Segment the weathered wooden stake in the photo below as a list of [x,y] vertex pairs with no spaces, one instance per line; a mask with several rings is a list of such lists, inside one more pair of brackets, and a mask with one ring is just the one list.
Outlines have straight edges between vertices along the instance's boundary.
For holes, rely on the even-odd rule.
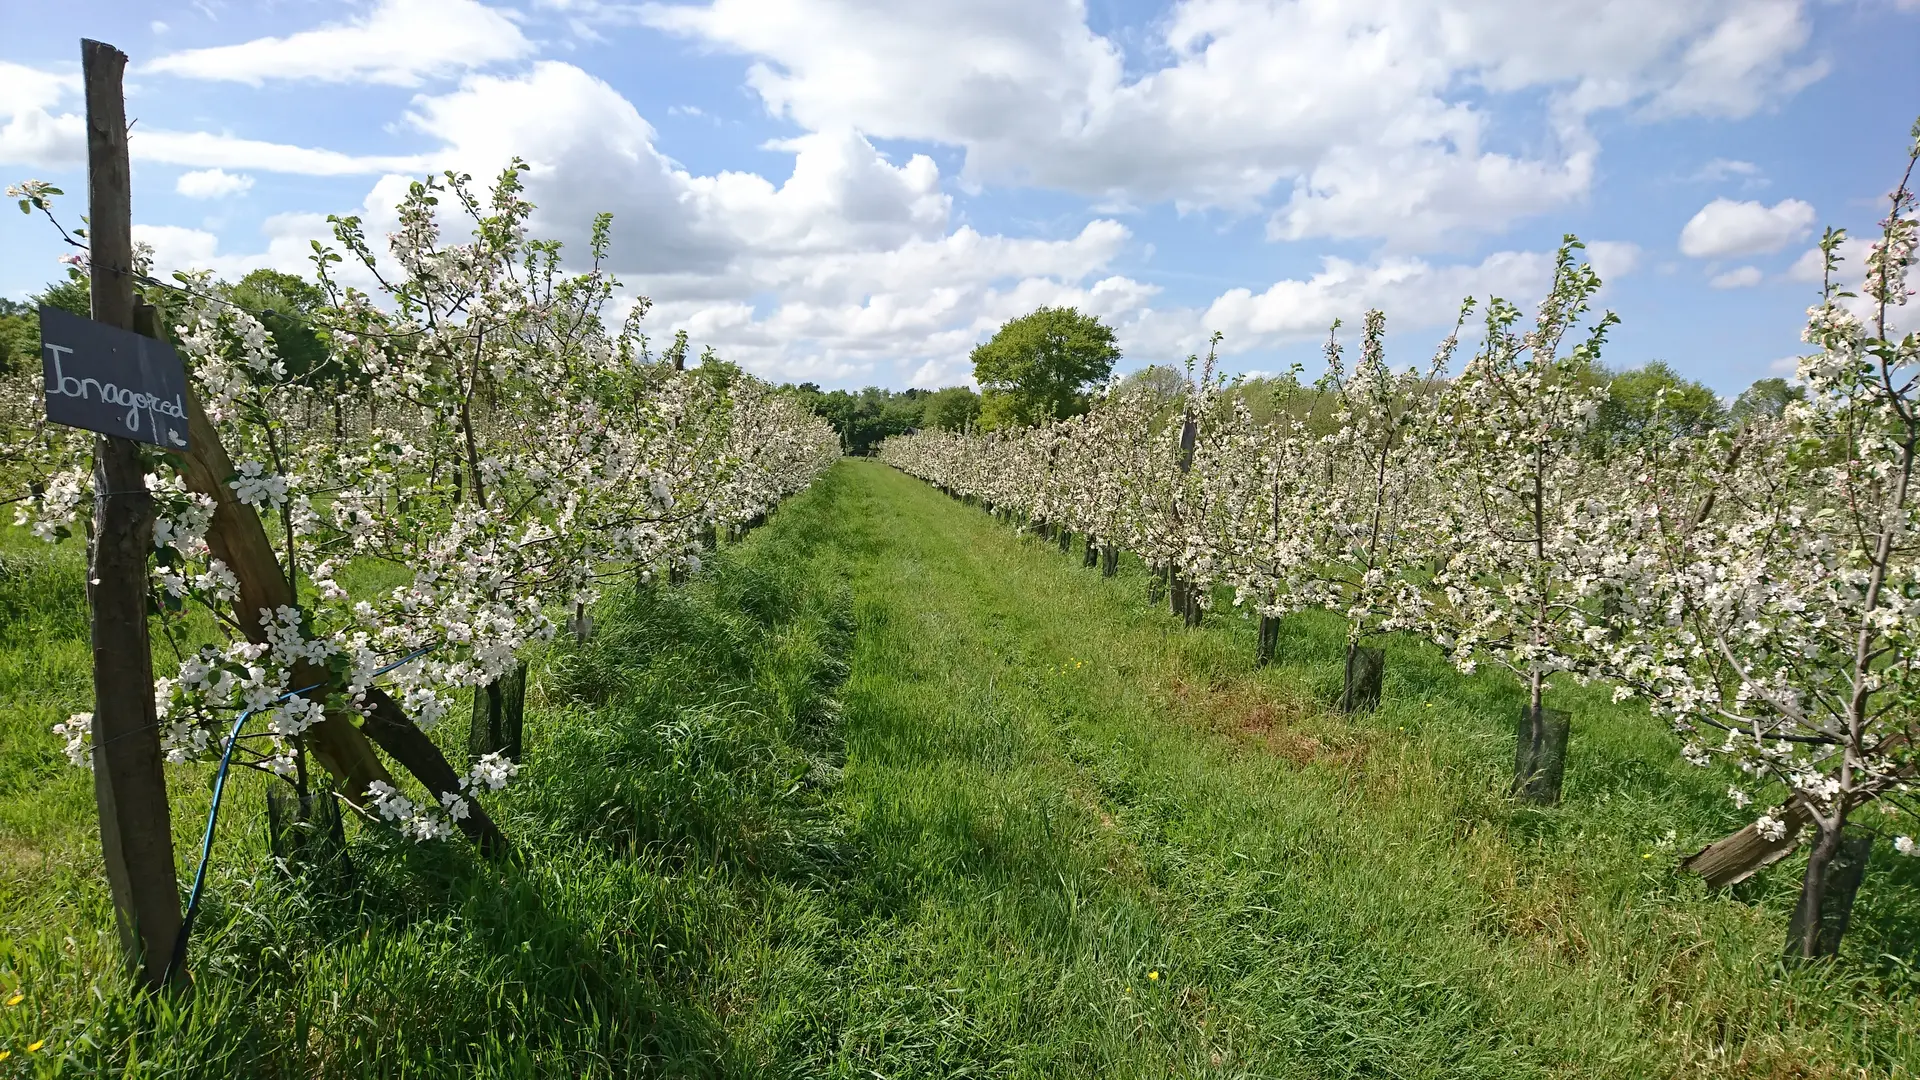
[[[95,440],[95,512],[88,584],[95,698],[92,727],[95,794],[105,864],[126,967],[148,990],[161,987],[182,918],[155,701],[147,619],[148,579],[154,512],[140,449],[130,440],[98,435]],[[94,320],[124,330],[133,330],[134,294],[128,153],[122,80],[127,56],[109,44],[85,39],[81,44],[87,120],[91,310]]]

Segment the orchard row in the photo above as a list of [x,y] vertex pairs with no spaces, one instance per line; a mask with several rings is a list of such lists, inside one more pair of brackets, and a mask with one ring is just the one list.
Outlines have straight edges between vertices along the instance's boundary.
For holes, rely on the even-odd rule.
[[1606,392],[1590,376],[1614,317],[1589,315],[1599,281],[1570,237],[1531,325],[1506,301],[1487,303],[1471,357],[1455,357],[1468,313],[1423,368],[1394,371],[1384,354],[1384,317],[1368,313],[1352,365],[1330,335],[1325,376],[1311,387],[1282,381],[1269,404],[1214,376],[1210,359],[1171,396],[1140,381],[1107,390],[1083,416],[986,434],[927,432],[887,440],[883,460],[1052,535],[1078,534],[1111,565],[1122,549],[1147,562],[1190,622],[1226,594],[1261,616],[1261,659],[1271,654],[1276,618],[1306,608],[1328,609],[1348,620],[1347,708],[1378,698],[1378,635],[1411,631],[1439,644],[1463,672],[1488,663],[1510,671],[1529,691],[1516,754],[1515,791],[1544,801],[1557,798],[1568,718],[1545,704],[1557,679],[1604,679],[1672,723],[1690,762],[1732,761],[1730,798],[1757,819],[1735,842],[1738,875],[1783,855],[1811,823],[1813,837],[1792,948],[1806,956],[1832,949],[1819,938],[1829,874],[1851,821],[1893,834],[1896,850],[1910,854],[1920,713],[1920,543],[1911,484],[1920,437],[1920,334],[1897,331],[1917,241],[1913,199],[1904,177],[1853,292],[1841,289],[1840,232],[1826,234],[1827,284],[1806,325],[1805,399],[1730,429],[1601,441],[1593,428]]

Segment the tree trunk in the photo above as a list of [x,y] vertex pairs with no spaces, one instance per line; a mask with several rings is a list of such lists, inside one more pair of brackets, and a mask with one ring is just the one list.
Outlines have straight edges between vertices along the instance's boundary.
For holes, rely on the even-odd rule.
[[1525,706],[1521,712],[1516,729],[1516,756],[1512,793],[1523,800],[1540,805],[1556,805],[1560,801],[1570,727],[1570,712],[1539,706]]
[[1607,641],[1619,641],[1623,632],[1624,607],[1620,588],[1613,586],[1607,586],[1602,590],[1601,603],[1601,618]]
[[1103,577],[1115,577],[1117,570],[1119,551],[1113,544],[1105,544],[1102,550],[1102,564],[1101,568]]
[[1158,566],[1154,566],[1150,568],[1148,580],[1148,599],[1150,604],[1158,604],[1166,595],[1168,590],[1170,571]]
[[1791,918],[1785,951],[1788,960],[1802,962],[1836,957],[1849,921],[1853,904],[1873,847],[1871,835],[1848,836],[1842,819],[1827,827],[1824,822],[1810,854],[1798,903]]
[[1179,575],[1177,571],[1169,569],[1169,600],[1171,613],[1185,620],[1187,616],[1187,584],[1183,577]]
[[1070,552],[1073,535],[1071,531],[1063,528],[1059,532],[1057,537],[1059,548],[1062,553],[1066,553]]
[[489,753],[500,753],[516,763],[522,761],[524,708],[527,670],[526,661],[520,661],[514,669],[501,678],[475,690],[469,730],[468,747],[471,759],[476,760]]
[[268,831],[270,849],[275,859],[290,875],[322,884],[338,894],[350,891],[353,877],[352,865],[347,856],[342,817],[331,790],[323,786],[321,790],[303,794],[286,784],[274,784],[267,789]]
[[1084,547],[1083,568],[1092,568],[1097,565],[1099,557],[1099,550],[1094,536],[1090,533],[1084,537]]
[[1351,643],[1347,649],[1344,666],[1343,689],[1340,701],[1341,712],[1350,714],[1375,709],[1382,697],[1385,652],[1383,648],[1369,647]]
[[1260,616],[1256,652],[1256,666],[1263,667],[1268,665],[1275,659],[1279,633],[1279,620],[1275,616]]

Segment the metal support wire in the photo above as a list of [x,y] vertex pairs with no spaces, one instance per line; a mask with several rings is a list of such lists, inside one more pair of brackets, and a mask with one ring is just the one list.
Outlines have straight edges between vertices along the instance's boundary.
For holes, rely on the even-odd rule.
[[[189,939],[203,894],[217,819],[234,748],[238,743],[242,726],[255,713],[309,691],[323,687],[327,683],[319,683],[288,692],[259,707],[245,710],[236,718],[224,747],[214,784],[212,802],[203,836],[199,861],[186,910],[162,981],[163,985],[170,983],[177,972],[184,968]],[[438,647],[431,645],[419,649],[373,673],[369,680],[391,672]]]

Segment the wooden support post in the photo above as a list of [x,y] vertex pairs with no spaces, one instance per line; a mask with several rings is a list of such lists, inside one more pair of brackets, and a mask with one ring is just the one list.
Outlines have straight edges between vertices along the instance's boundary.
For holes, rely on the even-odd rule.
[[1711,844],[1681,862],[1681,868],[1704,878],[1711,889],[1725,888],[1746,880],[1762,869],[1788,856],[1799,843],[1799,834],[1811,819],[1811,814],[1797,792],[1780,815],[1785,828],[1777,840],[1763,835],[1755,824],[1750,824]]
[[[148,571],[154,512],[140,449],[131,440],[99,435],[95,440],[95,512],[89,579],[95,705],[93,714],[94,778],[103,854],[127,969],[149,990],[161,986],[182,919],[155,702],[147,619]],[[130,210],[130,178],[122,81],[127,56],[105,42],[81,41],[87,120],[91,307],[94,320],[124,330],[133,330],[134,292]]]

